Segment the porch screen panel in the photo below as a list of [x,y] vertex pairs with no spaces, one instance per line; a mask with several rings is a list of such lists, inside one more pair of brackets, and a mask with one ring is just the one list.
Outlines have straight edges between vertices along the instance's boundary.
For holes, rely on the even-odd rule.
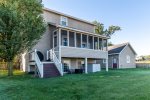
[[93,49],[93,37],[91,36],[89,36],[88,41],[89,41],[88,45],[89,49]]
[[94,49],[98,49],[98,38],[96,37],[94,37]]
[[87,48],[87,35],[84,35],[83,33],[82,38],[82,48]]
[[54,47],[57,47],[58,45],[58,36],[57,32],[54,32],[53,36],[54,35],[53,39],[54,37]]
[[61,30],[61,45],[64,46],[68,46],[68,44],[67,31],[65,30]]
[[102,43],[102,38],[99,38],[99,49],[102,50],[103,50]]
[[75,39],[74,34],[76,33],[72,32],[69,32],[69,46],[71,47],[75,47],[75,40],[74,37]]
[[107,40],[105,38],[103,41],[103,46],[104,46],[103,50],[107,50]]
[[81,48],[81,34],[80,33],[76,33],[76,43],[77,47]]

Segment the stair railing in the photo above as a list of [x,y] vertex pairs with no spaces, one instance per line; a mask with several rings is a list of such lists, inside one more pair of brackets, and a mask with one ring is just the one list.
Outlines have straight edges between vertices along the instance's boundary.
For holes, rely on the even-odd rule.
[[62,77],[63,75],[62,64],[58,58],[57,57],[55,53],[54,48],[48,51],[47,52],[47,59],[51,58],[49,59],[52,60],[54,63],[56,67],[61,75]]
[[37,54],[37,50],[35,48],[34,55],[35,57],[34,58],[36,66],[38,69],[39,73],[39,77],[43,78],[43,64],[40,60],[38,55]]

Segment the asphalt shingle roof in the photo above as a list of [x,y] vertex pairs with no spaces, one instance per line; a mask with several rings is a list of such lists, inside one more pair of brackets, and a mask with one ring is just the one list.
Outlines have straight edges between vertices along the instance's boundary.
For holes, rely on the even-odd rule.
[[115,45],[113,46],[109,46],[108,49],[108,54],[120,53],[124,48],[127,44],[128,46],[128,43],[124,43],[122,44]]

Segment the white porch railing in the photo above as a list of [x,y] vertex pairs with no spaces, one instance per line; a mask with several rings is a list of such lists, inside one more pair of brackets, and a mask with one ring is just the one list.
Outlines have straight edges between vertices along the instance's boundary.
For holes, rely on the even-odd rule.
[[57,57],[55,53],[55,51],[56,50],[52,49],[48,51],[47,52],[47,61],[50,57],[50,60],[52,60],[56,66],[62,77],[63,75],[62,64]]
[[[43,64],[40,60],[37,54],[37,50],[35,49],[36,50],[32,52],[29,54],[34,55],[34,59],[31,59],[35,61],[35,66],[37,67],[38,71],[39,77],[43,78]],[[32,56],[32,58],[33,58],[33,57]]]

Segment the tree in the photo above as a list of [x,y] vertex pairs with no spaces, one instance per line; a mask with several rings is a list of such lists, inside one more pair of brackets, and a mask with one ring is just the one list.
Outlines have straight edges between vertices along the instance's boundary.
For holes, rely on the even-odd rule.
[[45,30],[45,24],[42,17],[42,9],[43,5],[37,0],[1,0],[0,3],[0,57],[6,61],[8,66],[8,74],[9,76],[13,75],[13,69],[12,64],[14,57],[24,52],[29,50],[36,44],[43,34]]
[[108,42],[108,46],[113,46],[114,44],[112,42]]
[[109,29],[105,29],[104,26],[104,24],[100,23],[97,21],[93,21],[93,22],[96,26],[95,31],[97,34],[109,36],[109,37],[115,33],[116,31],[120,31],[122,29],[118,26],[116,26],[112,25],[107,28]]

